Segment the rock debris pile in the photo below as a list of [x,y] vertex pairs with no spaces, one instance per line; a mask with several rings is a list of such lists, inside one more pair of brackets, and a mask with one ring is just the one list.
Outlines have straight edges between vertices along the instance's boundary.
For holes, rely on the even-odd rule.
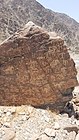
[[22,106],[18,107],[0,107],[0,140],[79,140],[79,120],[76,120],[73,115],[70,119],[67,114],[66,114],[60,115],[62,114],[56,115],[56,114],[51,112],[47,110],[39,109],[35,109],[34,107],[28,106]]

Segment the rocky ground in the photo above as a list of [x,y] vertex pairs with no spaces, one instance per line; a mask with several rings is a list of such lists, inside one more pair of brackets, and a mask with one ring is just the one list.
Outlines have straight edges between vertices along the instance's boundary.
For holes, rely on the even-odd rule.
[[[49,109],[45,110],[41,109],[37,109],[33,107],[29,106],[22,106],[14,107],[16,106],[10,107],[0,106],[0,140],[79,140],[79,119],[76,119],[73,114],[70,118],[67,113],[61,114],[57,114],[53,112],[52,113]],[[79,108],[78,105],[79,105],[78,100],[78,87],[76,87],[73,93],[74,95],[73,101],[76,105],[75,104],[75,109],[78,113]],[[76,63],[77,71],[78,69],[78,63]],[[75,61],[75,63],[77,59],[74,56]]]
[[79,140],[79,133],[78,135],[79,127],[79,120],[75,119],[74,116],[73,116],[69,118],[67,114],[60,115],[62,114],[57,115],[48,110],[36,109],[32,107],[28,106],[22,106],[20,107],[0,107],[0,140]]

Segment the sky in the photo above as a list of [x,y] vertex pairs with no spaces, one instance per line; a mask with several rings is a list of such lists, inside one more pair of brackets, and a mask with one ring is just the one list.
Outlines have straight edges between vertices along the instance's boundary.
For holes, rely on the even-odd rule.
[[43,5],[43,6],[56,12],[63,13],[67,14],[68,15],[74,19],[78,22],[79,22],[79,0],[36,0]]

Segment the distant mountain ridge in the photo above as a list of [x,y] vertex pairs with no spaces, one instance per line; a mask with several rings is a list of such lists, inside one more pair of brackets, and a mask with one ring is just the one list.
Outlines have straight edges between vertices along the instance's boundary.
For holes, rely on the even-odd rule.
[[35,0],[4,0],[0,0],[0,42],[1,42],[25,25],[28,21],[32,21],[36,24],[42,27],[47,29],[49,31],[54,31],[59,35],[64,38],[65,41],[69,47],[73,51],[75,51],[79,49],[79,23],[75,21],[75,20],[64,14],[54,12],[50,10],[45,8],[39,3]]

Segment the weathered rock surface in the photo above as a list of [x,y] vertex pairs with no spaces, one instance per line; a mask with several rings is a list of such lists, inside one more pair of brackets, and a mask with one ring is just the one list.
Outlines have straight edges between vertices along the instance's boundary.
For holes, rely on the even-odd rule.
[[33,23],[29,22],[23,29],[16,33],[8,39],[1,44],[0,49],[0,105],[14,105],[29,104],[37,107],[39,106],[46,105],[46,106],[51,104],[53,108],[59,109],[63,107],[67,101],[68,102],[72,97],[72,92],[73,88],[77,85],[76,72],[75,65],[73,61],[70,57],[65,45],[64,44],[64,40],[53,33],[50,33],[37,26]]

